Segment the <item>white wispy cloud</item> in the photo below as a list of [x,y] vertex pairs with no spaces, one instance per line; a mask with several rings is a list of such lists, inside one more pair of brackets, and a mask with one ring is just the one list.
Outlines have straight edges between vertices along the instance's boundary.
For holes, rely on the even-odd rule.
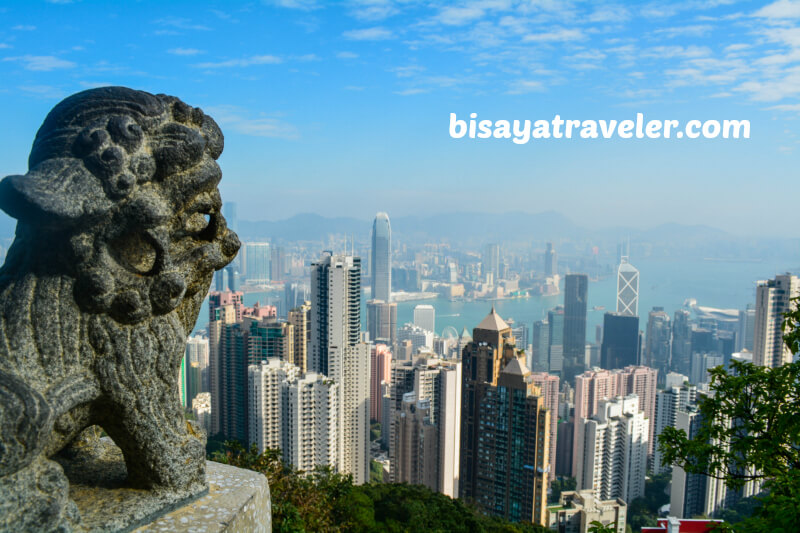
[[407,66],[394,67],[387,70],[394,73],[398,76],[397,77],[403,78],[412,77],[422,72],[426,69],[419,65],[409,65]]
[[581,40],[585,38],[585,35],[581,29],[575,28],[561,28],[540,33],[528,34],[523,39],[524,42],[539,42],[543,43],[556,42],[563,42]]
[[434,19],[438,22],[447,25],[452,25],[457,26],[467,24],[483,17],[485,13],[484,9],[478,5],[469,5],[465,6],[449,6],[445,7],[438,13]]
[[211,69],[225,68],[246,67],[261,65],[273,65],[282,63],[283,61],[280,57],[272,55],[257,55],[244,58],[234,59],[216,62],[207,62],[199,63],[193,66],[198,68]]
[[114,86],[115,84],[111,82],[103,81],[80,81],[79,84],[83,87],[88,88],[86,89],[92,88],[105,87]]
[[260,137],[280,138],[293,140],[299,138],[299,132],[296,126],[272,117],[261,116],[253,117],[251,112],[237,106],[225,105],[223,106],[207,106],[207,111],[223,129],[227,129],[244,135]]
[[12,27],[12,30],[19,31],[34,31],[36,30],[36,26],[32,25],[16,25]]
[[12,46],[6,43],[0,43],[0,49],[8,49],[12,48]]
[[343,59],[355,59],[359,57],[359,55],[355,53],[347,51],[341,51],[336,54],[336,58]]
[[775,2],[763,7],[754,13],[755,17],[771,19],[795,19],[800,18],[800,1],[796,0],[779,0]]
[[536,92],[542,92],[547,89],[541,81],[529,80],[515,80],[509,84],[509,88],[506,94],[524,94]]
[[708,35],[714,28],[709,24],[694,24],[692,25],[670,27],[658,29],[653,32],[656,36],[667,38],[684,37],[702,37]]
[[25,69],[33,71],[50,71],[60,69],[72,68],[76,66],[74,62],[58,58],[54,56],[43,56],[26,55],[22,56],[7,57],[2,60],[6,62],[18,62],[22,63]]
[[166,51],[170,54],[181,56],[192,56],[204,53],[203,51],[198,49],[192,48],[185,48],[179,47],[177,48],[173,48]]
[[61,99],[66,95],[64,91],[57,87],[46,85],[26,85],[17,87],[22,91],[33,96],[45,99]]
[[604,22],[617,23],[623,23],[630,19],[631,15],[630,11],[626,7],[618,5],[601,5],[596,8],[594,12],[589,15],[588,20],[594,23]]
[[315,0],[264,0],[264,4],[285,8],[302,10],[306,11],[316,9],[322,6]]
[[343,37],[350,40],[365,41],[373,41],[386,40],[394,38],[394,33],[390,30],[384,27],[374,27],[362,29],[346,31],[343,33]]
[[428,89],[416,88],[410,88],[400,91],[396,91],[395,94],[403,96],[408,96],[427,93],[430,91]]
[[211,31],[210,27],[200,24],[194,23],[189,19],[178,17],[164,17],[154,21],[154,23],[160,26],[173,28],[181,30],[204,31]]
[[382,21],[400,12],[398,8],[391,0],[351,0],[348,4],[350,8],[348,13],[357,20],[368,21]]

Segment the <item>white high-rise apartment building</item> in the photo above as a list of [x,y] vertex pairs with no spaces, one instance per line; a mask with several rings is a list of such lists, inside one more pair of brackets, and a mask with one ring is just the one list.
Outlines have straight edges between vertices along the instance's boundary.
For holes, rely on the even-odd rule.
[[244,244],[245,268],[246,278],[249,284],[260,285],[270,283],[271,261],[270,242],[249,242]]
[[632,265],[628,261],[628,257],[623,257],[618,269],[617,288],[617,297],[616,312],[624,315],[638,316],[639,271]]
[[[711,516],[726,505],[727,494],[728,490],[723,480],[701,474],[690,474],[675,464],[672,468],[672,479],[670,493],[670,515],[680,518],[691,518],[702,515]],[[694,406],[689,406],[686,411],[680,409],[676,415],[676,428],[685,431],[688,438],[695,438],[702,422],[702,416]]]
[[338,420],[339,408],[340,386],[323,375],[315,373],[307,373],[304,377],[285,383],[283,387],[283,415],[282,447],[284,460],[300,470],[311,471],[316,465],[327,465],[337,468],[339,457],[339,425]]
[[369,479],[369,410],[370,344],[360,342],[361,306],[361,258],[344,255],[333,255],[326,252],[311,268],[311,348],[308,366],[311,371],[325,375],[339,385],[340,394],[338,402],[338,468],[341,473],[352,474],[354,482],[358,484],[366,483]]
[[784,314],[792,309],[792,299],[800,296],[800,279],[796,276],[789,274],[775,276],[773,280],[760,281],[757,286],[756,295],[755,325],[753,343],[753,362],[757,365],[769,367],[777,367],[792,361],[792,354],[783,339],[782,325],[784,318]]
[[390,403],[390,426],[386,430],[390,435],[390,460],[392,482],[411,481],[402,477],[402,473],[409,471],[410,466],[402,463],[408,460],[418,460],[417,455],[423,450],[408,450],[396,449],[403,439],[396,439],[398,419],[402,414],[403,398],[413,396],[415,402],[425,402],[429,409],[428,414],[430,421],[436,428],[438,443],[426,453],[435,453],[437,457],[426,457],[424,462],[436,465],[437,471],[432,478],[437,480],[432,489],[452,497],[458,497],[458,488],[460,453],[462,364],[458,362],[433,358],[427,359],[420,358],[415,361],[394,361],[392,365],[392,399]]
[[662,457],[658,445],[658,439],[665,427],[676,427],[678,411],[685,411],[696,402],[697,388],[686,383],[679,386],[672,386],[664,390],[659,390],[656,395],[656,407],[654,431],[654,451],[652,469],[655,474],[660,474],[671,469],[671,465],[662,465]]
[[429,304],[420,304],[415,306],[413,313],[413,321],[414,325],[431,332],[435,332],[435,308]]
[[581,460],[576,474],[577,490],[593,489],[598,498],[604,500],[619,498],[627,502],[644,495],[649,433],[649,425],[639,407],[639,398],[634,394],[602,401],[598,413],[590,419],[584,420],[582,438],[575,441],[575,447]]
[[282,435],[282,425],[286,417],[283,411],[282,388],[286,382],[296,379],[300,374],[299,367],[276,358],[270,358],[256,365],[250,365],[248,369],[249,434],[250,438],[250,444],[256,444],[260,453],[269,448],[283,448]]
[[431,350],[433,349],[434,333],[431,331],[410,323],[406,323],[403,327],[398,330],[397,335],[398,342],[411,341],[411,350],[412,354],[416,354],[420,349]]
[[[602,400],[610,400],[618,396],[637,395],[639,399],[638,405],[650,427],[650,435],[654,429],[655,405],[657,386],[657,371],[648,367],[640,366],[628,366],[623,369],[611,370],[594,369],[577,376],[575,382],[574,438],[576,442],[581,439],[584,428],[584,419],[590,418],[600,411]],[[577,447],[573,445],[572,470],[574,476],[583,458],[578,454]],[[652,454],[652,443],[649,443],[649,453]]]
[[339,459],[339,436],[338,428],[339,404],[339,385],[321,374],[309,373],[302,377],[299,367],[276,358],[271,358],[266,361],[248,368],[249,432],[252,444],[256,444],[261,453],[267,448],[282,449],[283,460],[300,470],[309,471],[318,465],[327,465],[337,468]]

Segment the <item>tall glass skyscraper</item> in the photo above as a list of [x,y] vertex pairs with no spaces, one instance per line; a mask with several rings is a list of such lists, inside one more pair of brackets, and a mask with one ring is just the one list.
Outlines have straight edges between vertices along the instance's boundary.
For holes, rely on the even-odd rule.
[[567,274],[565,280],[564,317],[563,343],[564,371],[563,377],[568,383],[572,383],[575,376],[583,372],[585,367],[586,326],[587,316],[588,276],[584,274]]
[[372,236],[371,265],[372,283],[371,285],[372,293],[371,299],[381,300],[389,303],[391,294],[391,228],[388,214],[381,212],[376,215],[373,225]]
[[639,271],[632,265],[628,261],[628,257],[623,257],[618,269],[617,290],[617,302],[616,309],[617,313],[630,316],[638,316]]

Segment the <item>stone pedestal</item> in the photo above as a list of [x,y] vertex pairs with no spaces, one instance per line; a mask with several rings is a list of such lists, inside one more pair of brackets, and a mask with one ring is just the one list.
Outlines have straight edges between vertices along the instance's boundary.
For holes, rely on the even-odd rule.
[[206,462],[206,476],[208,487],[198,486],[181,493],[156,493],[126,486],[127,471],[121,451],[108,439],[103,439],[96,445],[68,457],[62,456],[58,458],[70,482],[70,497],[77,505],[81,518],[78,531],[97,532],[103,531],[126,532],[194,532],[198,533],[271,532],[270,493],[266,477],[259,473],[210,461]]
[[139,528],[135,532],[177,532],[208,533],[271,532],[271,517],[270,494],[266,477],[259,473],[213,462],[207,462],[207,478],[209,486],[208,494]]

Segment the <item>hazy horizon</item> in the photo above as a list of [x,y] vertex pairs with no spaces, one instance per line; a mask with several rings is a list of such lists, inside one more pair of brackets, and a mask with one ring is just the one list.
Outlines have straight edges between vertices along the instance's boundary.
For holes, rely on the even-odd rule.
[[[51,107],[73,92],[105,85],[120,85],[176,95],[217,119],[226,137],[221,188],[224,200],[237,202],[243,220],[277,220],[305,212],[368,219],[380,210],[396,217],[443,212],[559,211],[581,226],[652,227],[671,222],[715,227],[738,235],[800,236],[793,197],[800,161],[798,129],[800,49],[800,7],[789,1],[659,2],[625,5],[603,2],[436,2],[357,0],[334,5],[310,0],[198,4],[189,1],[104,5],[56,1],[10,1],[0,8],[0,71],[4,80],[0,110],[8,127],[0,135],[0,174],[24,173],[33,136]],[[447,132],[450,112],[490,119],[630,119],[640,112],[648,119],[746,119],[752,123],[751,139],[536,140],[521,146],[504,139],[451,139]]]

